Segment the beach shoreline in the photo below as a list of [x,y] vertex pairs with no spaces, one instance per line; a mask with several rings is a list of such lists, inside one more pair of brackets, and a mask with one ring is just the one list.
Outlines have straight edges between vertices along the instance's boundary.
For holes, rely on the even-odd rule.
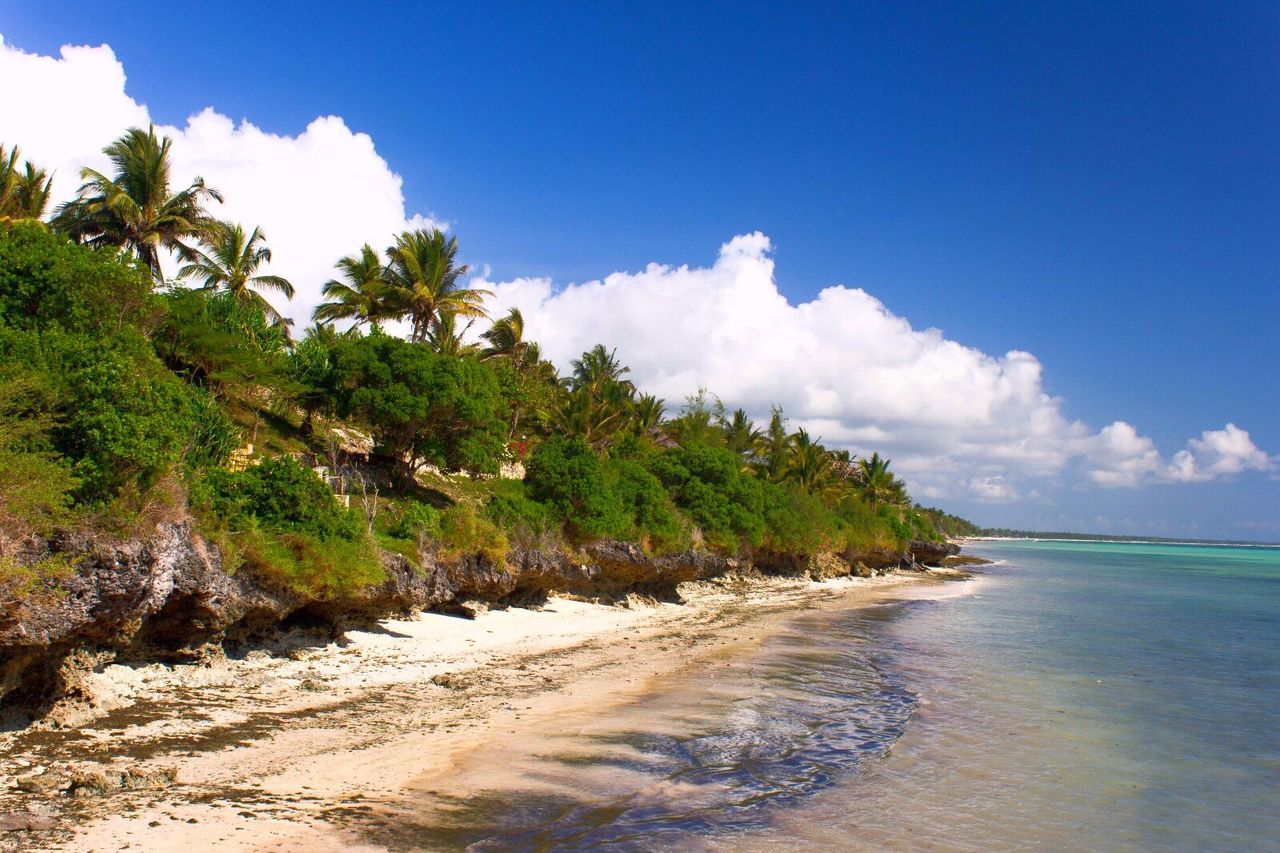
[[[715,655],[746,654],[799,609],[861,607],[897,597],[909,586],[964,576],[962,572],[945,569],[872,578],[813,581],[732,577],[682,586],[683,604],[640,603],[622,608],[557,597],[538,610],[490,610],[471,620],[435,614],[382,621],[374,631],[353,631],[337,642],[288,642],[235,659],[188,665],[109,666],[92,676],[93,685],[117,709],[74,730],[29,729],[0,734],[0,746],[7,755],[0,814],[29,818],[32,830],[4,833],[0,845],[40,843],[54,849],[113,850],[137,843],[156,849],[361,849],[355,829],[380,820],[416,789],[446,775],[453,764],[497,731],[518,737],[526,722],[585,707],[604,708],[643,696],[650,680],[704,664]],[[137,783],[94,787],[92,771],[129,769]],[[40,794],[11,790],[19,780],[40,776],[57,782]],[[63,785],[77,776],[91,781],[68,797]]]

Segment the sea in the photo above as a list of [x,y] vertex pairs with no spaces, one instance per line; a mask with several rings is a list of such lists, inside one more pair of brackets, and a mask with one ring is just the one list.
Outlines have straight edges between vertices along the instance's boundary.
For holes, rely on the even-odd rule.
[[868,607],[800,612],[751,654],[672,677],[632,703],[588,718],[562,720],[563,734],[534,755],[512,756],[523,783],[435,806],[434,817],[400,839],[406,844],[492,850],[1240,850],[1280,850],[1280,547],[1041,541],[981,541],[965,551],[994,561],[968,581],[908,588],[900,599]]

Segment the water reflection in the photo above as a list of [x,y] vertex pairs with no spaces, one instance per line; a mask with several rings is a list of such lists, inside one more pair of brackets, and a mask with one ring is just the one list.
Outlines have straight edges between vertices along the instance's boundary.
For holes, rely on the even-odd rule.
[[859,610],[810,613],[793,620],[786,631],[771,638],[759,654],[660,683],[652,695],[609,712],[604,720],[590,715],[553,721],[558,731],[530,740],[526,749],[512,754],[512,744],[495,745],[492,755],[476,756],[476,765],[498,762],[504,769],[499,786],[471,786],[454,778],[440,781],[452,791],[472,789],[465,797],[427,790],[412,814],[399,814],[381,826],[365,828],[370,841],[395,849],[429,846],[487,850],[660,849],[697,837],[707,840],[765,826],[777,810],[816,793],[882,755],[905,732],[917,699],[887,662],[891,652],[876,625],[898,617],[904,603]]

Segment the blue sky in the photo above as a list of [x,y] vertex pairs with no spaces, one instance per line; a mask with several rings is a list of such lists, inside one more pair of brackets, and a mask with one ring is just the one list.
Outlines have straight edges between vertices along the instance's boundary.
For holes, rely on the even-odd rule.
[[[226,14],[177,16],[169,4],[130,3],[128,14],[104,14],[98,4],[0,2],[0,30],[9,46],[54,56],[62,44],[109,44],[128,75],[128,93],[159,123],[179,125],[203,106],[278,134],[298,134],[315,116],[332,114],[372,137],[378,152],[404,180],[405,207],[449,221],[472,263],[489,266],[491,281],[542,275],[563,285],[657,262],[710,267],[729,238],[758,230],[770,237],[778,290],[799,304],[833,283],[864,288],[916,328],[940,327],[948,338],[993,355],[1016,349],[1034,352],[1067,416],[1099,428],[1118,419],[1134,424],[1169,456],[1200,431],[1235,422],[1267,453],[1280,446],[1280,71],[1280,8],[1273,3],[805,4],[784,11],[775,4],[472,4],[335,6],[256,4]],[[1249,472],[1223,481],[1108,490],[1048,482],[1037,500],[988,505],[960,496],[943,502],[989,523],[1062,524],[1255,538],[1232,526],[1244,518],[1260,538],[1280,539],[1280,485],[1263,472]]]

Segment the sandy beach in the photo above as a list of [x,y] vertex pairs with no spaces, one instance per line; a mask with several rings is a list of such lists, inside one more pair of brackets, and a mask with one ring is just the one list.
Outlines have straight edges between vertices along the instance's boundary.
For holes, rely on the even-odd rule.
[[[0,813],[34,828],[0,834],[2,849],[148,850],[207,849],[333,850],[378,849],[361,843],[358,830],[383,823],[415,792],[430,788],[496,738],[519,739],[556,716],[623,703],[644,694],[653,678],[713,664],[716,657],[749,653],[778,623],[801,608],[859,606],[892,597],[905,586],[946,577],[946,570],[923,576],[917,573],[821,582],[729,579],[682,588],[685,605],[638,602],[627,609],[555,597],[542,609],[489,610],[470,620],[435,614],[385,621],[374,631],[351,631],[337,643],[293,637],[275,647],[201,665],[107,666],[89,684],[109,713],[74,730],[25,729],[0,735],[5,760]],[[17,780],[48,777],[61,787],[78,772],[132,767],[137,788],[35,793],[16,791]]]

